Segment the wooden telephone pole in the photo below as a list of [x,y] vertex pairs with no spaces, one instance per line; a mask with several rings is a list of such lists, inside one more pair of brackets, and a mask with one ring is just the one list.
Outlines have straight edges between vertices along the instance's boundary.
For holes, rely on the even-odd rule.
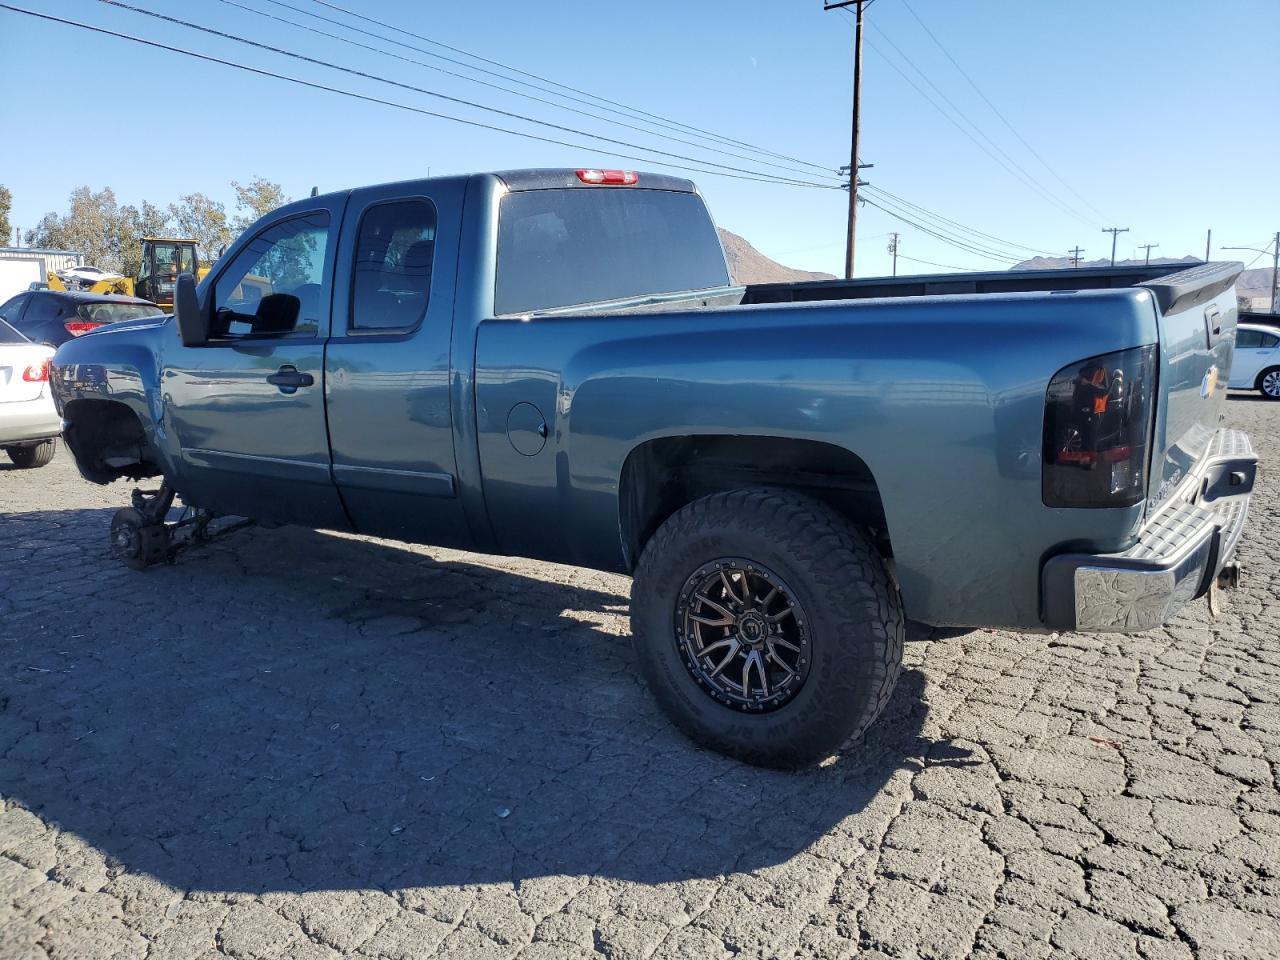
[[837,10],[851,6],[856,7],[854,53],[854,69],[851,144],[849,171],[849,193],[848,226],[845,266],[845,278],[852,279],[854,271],[856,235],[858,172],[861,165],[859,161],[861,72],[862,60],[863,17],[864,7],[871,0],[824,0],[824,11]]
[[1102,232],[1112,234],[1111,267],[1115,267],[1116,247],[1116,241],[1119,233],[1128,232],[1130,228],[1103,228]]

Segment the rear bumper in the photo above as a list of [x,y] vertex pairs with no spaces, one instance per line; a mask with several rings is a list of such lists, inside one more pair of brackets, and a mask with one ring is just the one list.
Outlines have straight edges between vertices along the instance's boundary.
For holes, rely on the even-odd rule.
[[59,436],[61,428],[61,422],[48,393],[43,393],[40,397],[30,401],[7,402],[0,405],[0,445],[30,441],[42,440]]
[[1113,554],[1061,554],[1046,561],[1041,574],[1045,624],[1052,629],[1092,632],[1137,632],[1161,626],[1188,601],[1204,595],[1235,552],[1246,518],[1258,464],[1247,435],[1238,430],[1219,430],[1192,478],[1146,525],[1136,543],[1125,552]]

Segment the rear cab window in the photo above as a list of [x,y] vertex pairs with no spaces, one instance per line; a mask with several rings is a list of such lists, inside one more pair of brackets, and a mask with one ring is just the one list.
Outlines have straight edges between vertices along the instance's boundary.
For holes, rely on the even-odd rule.
[[723,250],[709,214],[700,196],[689,192],[621,187],[585,187],[529,190],[509,193],[500,202],[495,303],[496,314],[512,314],[648,295],[658,295],[724,287],[730,283]]
[[437,223],[436,207],[429,200],[416,198],[381,202],[369,207],[361,217],[353,271],[350,329],[351,333],[404,332],[417,328],[427,309],[431,283]]

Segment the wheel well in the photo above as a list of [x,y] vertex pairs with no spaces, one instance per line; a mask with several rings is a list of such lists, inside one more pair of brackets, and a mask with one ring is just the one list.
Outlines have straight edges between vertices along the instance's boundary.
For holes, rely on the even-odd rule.
[[133,410],[120,402],[82,399],[68,401],[63,410],[64,437],[86,479],[104,484],[120,478],[138,479],[157,476],[162,472],[152,453],[142,422]]
[[673,436],[647,442],[632,450],[623,466],[619,491],[620,524],[628,568],[634,567],[645,544],[663,522],[685,504],[709,494],[745,487],[762,486],[795,490],[823,500],[854,523],[867,529],[883,556],[893,556],[882,501],[874,476],[864,461],[849,450],[823,442],[788,438],[724,435]]
[[1258,390],[1262,390],[1262,385],[1264,377],[1269,373],[1273,371],[1280,370],[1280,366],[1273,365],[1264,368],[1260,370],[1255,379],[1254,389]]

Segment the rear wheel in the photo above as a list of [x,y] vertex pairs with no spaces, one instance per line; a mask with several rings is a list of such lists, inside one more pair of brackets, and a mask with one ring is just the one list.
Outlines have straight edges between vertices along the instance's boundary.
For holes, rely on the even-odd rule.
[[1256,386],[1265,398],[1271,400],[1280,400],[1280,367],[1274,367],[1263,371],[1258,378]]
[[754,764],[791,769],[821,761],[861,734],[883,710],[897,681],[903,652],[904,624],[900,596],[870,540],[822,502],[786,491],[747,489],[709,496],[685,506],[662,525],[644,550],[634,578],[631,624],[637,657],[656,699],[682,730],[702,745]]
[[56,451],[57,443],[56,439],[50,439],[35,444],[7,447],[7,454],[16,467],[23,469],[43,467],[52,461]]

